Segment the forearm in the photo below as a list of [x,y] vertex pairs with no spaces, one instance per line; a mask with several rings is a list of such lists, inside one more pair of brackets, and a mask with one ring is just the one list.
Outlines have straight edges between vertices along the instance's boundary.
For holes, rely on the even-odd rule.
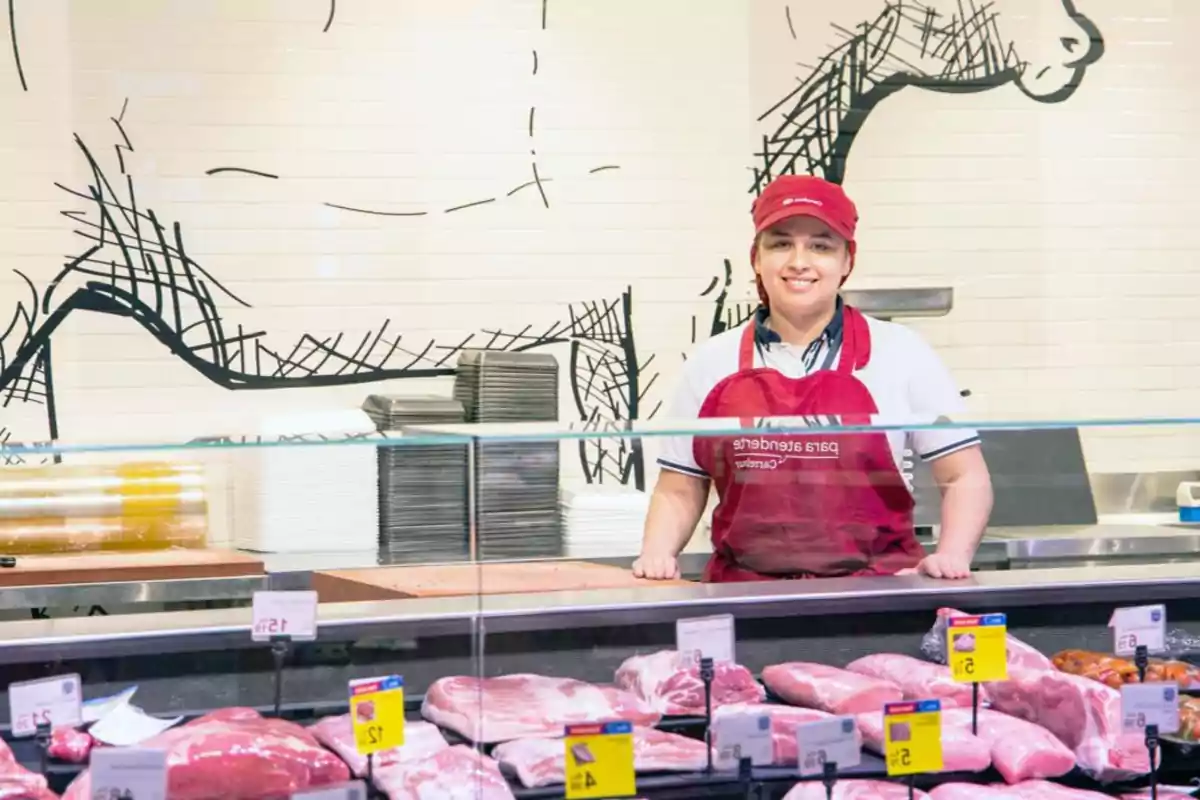
[[942,486],[941,525],[937,547],[937,553],[960,556],[968,560],[972,559],[984,534],[993,504],[993,492],[986,468],[981,471],[973,470],[956,477]]
[[675,557],[684,549],[691,538],[707,504],[709,485],[707,480],[665,471],[660,474],[658,482],[652,494],[646,519],[642,547],[642,555],[662,555]]

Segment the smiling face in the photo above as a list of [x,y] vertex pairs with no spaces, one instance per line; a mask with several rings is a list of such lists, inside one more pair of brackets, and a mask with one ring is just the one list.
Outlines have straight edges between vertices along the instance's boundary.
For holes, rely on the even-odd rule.
[[802,319],[823,313],[833,308],[839,288],[845,277],[849,275],[852,265],[848,243],[822,222],[810,216],[795,216],[781,221],[764,231],[758,236],[754,267],[766,292],[772,313],[778,313],[790,319]]

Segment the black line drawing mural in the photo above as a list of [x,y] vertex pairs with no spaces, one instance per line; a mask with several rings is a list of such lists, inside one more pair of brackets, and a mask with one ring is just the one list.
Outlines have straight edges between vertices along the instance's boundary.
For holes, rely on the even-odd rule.
[[16,72],[23,91],[28,92],[28,86],[22,65],[19,42],[16,18],[15,0],[8,0],[8,24],[13,59]]
[[329,9],[327,18],[322,31],[323,33],[327,33],[332,25],[333,24],[337,9],[337,0],[329,0]]
[[[1055,6],[1061,5],[1060,34],[1050,49],[1057,55],[1028,52],[1004,32],[1003,10],[1012,0],[923,0],[888,0],[879,16],[850,30],[833,27],[844,40],[812,67],[809,75],[756,119],[767,126],[753,171],[752,192],[756,194],[776,175],[812,173],[841,184],[850,150],[868,116],[881,102],[906,87],[957,94],[987,91],[1012,83],[1034,102],[1063,103],[1079,88],[1088,67],[1104,55],[1104,39],[1095,24],[1076,9],[1073,0],[1044,0],[1045,14],[1055,15]],[[794,38],[790,7],[784,9]],[[1047,60],[1036,64],[1034,57]]]

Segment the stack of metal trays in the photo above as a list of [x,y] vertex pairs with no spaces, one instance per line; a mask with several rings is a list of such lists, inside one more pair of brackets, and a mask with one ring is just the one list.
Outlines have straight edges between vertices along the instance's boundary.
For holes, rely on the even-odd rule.
[[[560,470],[559,441],[490,441],[485,438],[478,444],[477,457],[479,558],[490,560],[555,557],[562,555],[563,543],[558,505]],[[521,353],[482,351],[464,351],[458,360],[454,396],[464,407],[469,423],[553,422],[558,420],[558,362],[552,355],[541,353]]]
[[[378,446],[379,562],[386,564],[462,561],[468,558],[467,480],[468,447],[463,443]],[[452,398],[433,396],[370,395],[361,407],[381,432],[404,433],[409,426],[461,424],[466,420],[462,404]]]

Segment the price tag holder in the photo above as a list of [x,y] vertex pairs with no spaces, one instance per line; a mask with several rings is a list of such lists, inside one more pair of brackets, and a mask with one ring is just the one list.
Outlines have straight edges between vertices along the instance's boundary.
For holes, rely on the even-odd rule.
[[77,673],[10,684],[8,691],[12,734],[17,737],[29,736],[35,734],[39,725],[48,725],[52,728],[61,727],[74,727],[82,724],[82,699],[81,678]]
[[405,709],[404,704],[404,684],[402,676],[391,676],[354,680],[349,685],[352,728],[357,752],[363,755],[367,755],[402,746],[404,742]]
[[713,719],[714,742],[716,749],[715,764],[718,769],[736,769],[743,758],[749,758],[753,766],[770,766],[774,760],[773,740],[769,715],[749,713],[722,713]]
[[316,789],[294,793],[290,796],[290,800],[367,800],[367,794],[366,787],[363,781],[353,781],[333,786],[326,786]]
[[99,747],[92,751],[90,761],[92,800],[168,800],[167,750],[118,747]]
[[1119,608],[1115,610],[1110,620],[1109,627],[1113,629],[1115,654],[1124,656],[1133,655],[1138,646],[1145,646],[1149,653],[1165,651],[1166,610],[1164,605],[1157,605]]
[[947,653],[953,681],[968,683],[1008,680],[1006,615],[1001,613],[975,616],[950,617],[948,621],[947,632]]
[[571,725],[566,727],[564,740],[566,793],[567,800],[632,796],[636,791],[633,751],[632,725],[628,722],[608,722],[610,723]]
[[894,776],[936,772],[943,770],[943,757],[941,735],[941,717],[940,700],[923,700],[912,702],[889,703],[884,706],[885,752],[887,775]]
[[1160,683],[1126,684],[1120,688],[1121,699],[1122,731],[1128,733],[1140,733],[1149,725],[1157,725],[1159,734],[1170,734],[1178,731],[1180,724],[1180,714],[1179,710],[1180,698],[1179,688],[1177,682],[1164,682]]
[[735,662],[735,642],[734,619],[731,614],[679,619],[676,623],[676,648],[679,653],[681,665],[685,667],[699,664],[701,657],[711,658],[714,663]]
[[296,641],[316,640],[318,595],[316,591],[261,591],[253,593],[252,608],[252,641],[268,641],[274,636],[287,636]]
[[822,775],[825,763],[835,763],[839,771],[859,765],[861,761],[861,743],[853,717],[836,717],[831,719],[798,725],[796,731],[799,772],[801,776]]

